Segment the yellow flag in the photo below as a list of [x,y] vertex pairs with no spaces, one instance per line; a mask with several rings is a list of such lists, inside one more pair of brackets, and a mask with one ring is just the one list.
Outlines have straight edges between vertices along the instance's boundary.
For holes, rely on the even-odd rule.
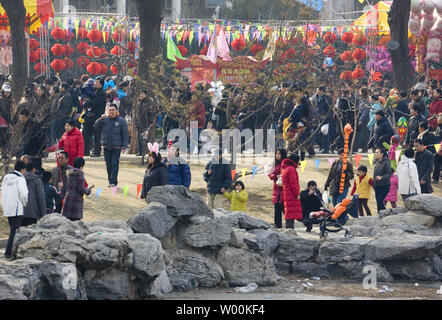
[[302,172],[303,172],[306,166],[307,162],[305,159],[304,161],[300,161],[301,171]]
[[242,176],[243,181],[245,179],[246,171],[247,173],[247,168],[245,168],[241,170]]
[[365,0],[360,0],[358,1],[362,4],[364,1]]
[[373,167],[374,154],[373,153],[369,153],[367,154],[368,156],[369,162],[371,167]]
[[192,44],[192,41],[194,37],[194,31],[191,31],[189,37],[189,44]]
[[83,199],[87,198],[86,197],[86,194],[83,194]]
[[440,148],[440,144],[434,144],[434,146],[436,150],[436,152],[438,152]]

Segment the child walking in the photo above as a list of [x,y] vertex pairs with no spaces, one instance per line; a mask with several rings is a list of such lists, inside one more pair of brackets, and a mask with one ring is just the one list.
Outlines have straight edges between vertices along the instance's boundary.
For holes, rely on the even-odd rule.
[[390,187],[389,192],[384,200],[384,203],[385,207],[389,200],[393,209],[397,207],[398,183],[398,178],[396,174],[395,175],[395,171],[392,167],[392,174],[390,178],[390,182],[391,186]]
[[229,193],[224,191],[223,196],[231,201],[230,211],[239,211],[246,212],[247,210],[248,193],[243,189],[245,189],[244,185],[242,181],[237,181],[235,184],[235,190]]
[[358,167],[357,173],[358,177],[355,179],[351,195],[359,194],[357,201],[359,216],[364,216],[364,212],[363,207],[365,209],[367,216],[371,216],[371,212],[368,206],[368,201],[371,195],[371,189],[373,186],[373,180],[371,176],[367,172],[367,167],[362,165]]
[[52,184],[52,173],[48,171],[44,171],[42,175],[42,178],[45,196],[46,206],[46,214],[55,213],[56,203],[60,203],[62,201],[63,197],[61,189],[56,189]]

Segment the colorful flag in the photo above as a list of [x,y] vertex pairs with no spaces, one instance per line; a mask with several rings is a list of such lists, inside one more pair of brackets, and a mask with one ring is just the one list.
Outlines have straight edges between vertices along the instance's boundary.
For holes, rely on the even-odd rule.
[[258,168],[258,166],[254,166],[253,168],[252,175],[252,180],[254,178]]
[[362,155],[354,155],[355,160],[355,164],[356,168],[358,167],[361,159],[362,159]]
[[137,184],[137,198],[138,198],[142,189],[142,184]]
[[270,40],[267,46],[262,59],[263,60],[269,59],[272,60],[275,52],[276,46],[276,32],[273,32]]
[[183,59],[183,58],[181,54],[173,40],[171,38],[169,33],[167,31],[167,58],[175,62],[177,61],[176,58],[177,57],[181,59]]
[[317,172],[319,170],[320,160],[321,159],[316,159],[315,162],[315,166]]
[[372,153],[368,153],[367,155],[369,160],[370,166],[373,167],[374,154]]
[[112,196],[113,199],[117,191],[117,186],[115,186],[111,188]]
[[231,172],[232,178],[233,181],[236,175],[236,170],[232,170]]
[[97,188],[96,191],[96,195],[95,200],[97,200],[103,189],[104,188]]
[[435,144],[434,146],[436,150],[436,152],[438,152],[440,148],[440,144]]
[[401,150],[395,150],[395,156],[396,162],[399,162],[400,154],[401,154]]
[[124,196],[128,196],[127,195],[129,188],[129,186],[125,185],[127,186],[124,186],[123,191]]
[[328,160],[330,168],[331,168],[333,163],[335,159],[332,158],[328,158]]
[[305,159],[304,161],[300,161],[301,171],[302,172],[303,172],[306,166],[307,162]]
[[245,168],[241,170],[242,176],[243,181],[244,181],[246,173],[247,173],[247,168]]

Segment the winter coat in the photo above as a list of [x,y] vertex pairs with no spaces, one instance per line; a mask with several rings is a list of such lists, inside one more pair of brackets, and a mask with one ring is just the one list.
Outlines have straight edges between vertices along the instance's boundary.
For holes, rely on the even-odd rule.
[[409,147],[413,147],[414,142],[417,138],[419,134],[419,123],[423,121],[426,121],[425,117],[420,113],[418,115],[414,116],[412,116],[408,122],[408,129],[405,138],[405,142]]
[[223,193],[224,197],[230,200],[231,204],[230,209],[232,211],[237,211],[246,212],[247,210],[248,193],[244,190],[241,190],[237,192],[234,189],[231,193],[227,192]]
[[29,218],[35,219],[39,219],[43,217],[46,213],[46,205],[44,189],[42,181],[39,176],[31,172],[27,171],[24,175],[27,184],[28,192],[28,202],[24,209],[24,217]]
[[398,177],[393,173],[390,178],[390,188],[389,192],[384,200],[385,201],[390,201],[395,202],[397,201],[398,191]]
[[100,89],[95,91],[95,96],[90,98],[92,99],[91,100],[87,100],[85,101],[83,106],[85,107],[87,111],[86,116],[86,121],[91,122],[95,122],[95,120],[99,118],[101,115],[105,113],[106,103],[106,94],[103,89]]
[[414,102],[411,103],[415,103],[413,104],[418,105],[420,109],[420,114],[421,114],[425,117],[429,116],[428,115],[428,110],[423,99],[421,97]]
[[376,148],[377,147],[381,147],[382,146],[384,142],[389,143],[391,138],[394,134],[393,128],[392,127],[390,123],[386,117],[382,117],[380,120],[376,121],[375,131],[374,136],[375,134],[375,139],[374,139]]
[[157,167],[152,168],[152,170],[146,169],[145,176],[143,182],[141,194],[141,198],[145,198],[152,187],[159,186],[167,185],[168,183],[168,171],[167,166],[163,163],[159,163],[161,164]]
[[58,188],[58,185],[60,181],[60,171],[61,173],[61,181],[63,182],[63,186],[62,191],[63,196],[66,195],[68,183],[68,175],[73,169],[73,167],[68,164],[64,167],[62,167],[58,168],[58,166],[52,169],[51,174],[52,172],[52,185],[56,188]]
[[315,194],[311,195],[309,195],[309,190],[307,189],[303,191],[302,191],[300,195],[301,199],[302,213],[303,219],[309,219],[309,215],[310,213],[315,211],[319,211],[322,206],[322,196],[319,190],[315,188]]
[[[205,171],[203,175],[204,180],[208,183],[208,194],[221,194],[221,188],[229,189],[232,182],[232,178],[230,164],[222,157],[219,164],[213,164],[213,160],[209,161],[205,168]],[[211,176],[206,173],[208,170],[212,170]]]
[[413,160],[413,159],[408,158],[404,155],[402,155],[397,167],[396,172],[398,179],[398,192],[402,195],[407,195],[416,193],[421,195],[421,190],[419,177],[417,167]]
[[30,120],[24,125],[22,133],[23,140],[20,151],[20,156],[25,154],[31,156],[40,156],[43,150],[47,146],[45,145],[46,141],[45,132],[42,128],[41,125]]
[[67,90],[59,97],[57,105],[56,112],[57,119],[67,118],[71,116],[73,110],[72,110],[74,105],[72,97]]
[[284,197],[284,212],[285,220],[302,219],[302,210],[301,201],[297,199],[300,194],[300,190],[299,179],[298,174],[296,168],[299,166],[295,162],[289,159],[284,159],[281,164],[282,172],[283,189]]
[[419,177],[419,181],[424,180],[426,185],[428,186],[428,191],[431,192],[433,191],[431,185],[431,175],[433,168],[433,164],[434,160],[433,155],[430,151],[426,150],[422,151],[424,152],[416,152],[415,161],[414,161],[417,167]]
[[356,194],[354,193],[358,194],[360,199],[370,199],[372,186],[371,188],[370,182],[372,185],[373,183],[372,177],[368,174],[365,174],[362,180],[359,176],[355,178],[354,186],[351,195]]
[[22,174],[18,171],[14,171],[13,173],[5,175],[2,184],[1,188],[2,200],[2,205],[3,215],[6,217],[23,216],[24,208],[27,204],[28,200],[28,190],[26,180]]
[[46,213],[53,213],[55,208],[56,203],[60,203],[63,197],[62,193],[58,191],[55,187],[50,184],[44,181],[43,185],[44,187],[45,199],[47,211]]
[[[68,153],[69,157],[68,161],[69,165],[73,166],[74,159],[78,157],[83,158],[84,154],[84,141],[82,133],[78,128],[74,127],[71,131],[64,133],[58,143],[58,149],[62,149]],[[56,151],[56,147],[52,146],[49,150],[50,153]]]
[[198,128],[203,129],[205,126],[205,111],[206,113],[205,105],[200,101],[202,100],[199,100],[195,102],[191,112],[190,119],[190,121],[198,121]]
[[78,168],[74,168],[69,174],[67,190],[64,202],[62,211],[62,215],[68,218],[75,219],[83,219],[83,210],[84,200],[83,195],[88,195],[91,193],[90,189],[85,187],[85,183],[84,172]]
[[367,126],[371,131],[376,123],[375,114],[376,111],[381,110],[382,110],[382,107],[379,102],[375,101],[372,105],[369,113],[369,117],[370,119],[367,125]]
[[110,149],[123,148],[127,148],[129,144],[129,136],[127,124],[125,118],[118,116],[114,118],[107,117],[104,119],[99,118],[95,123],[95,129],[101,131],[101,145],[105,148]]
[[136,112],[134,112],[134,121],[137,128],[141,130],[145,130],[156,121],[157,111],[154,103],[151,103],[151,101],[148,97],[144,99],[139,99],[136,109]]
[[429,126],[436,130],[438,126],[437,123],[437,115],[440,113],[442,113],[442,96],[440,96],[436,99],[433,99],[430,104],[429,111],[429,117],[436,115],[436,117],[430,121],[429,122]]
[[433,132],[432,132],[428,129],[418,135],[417,139],[422,139],[424,144],[427,148],[426,149],[432,153],[434,155],[436,152],[435,146],[433,145],[438,143],[438,139]]
[[[325,185],[325,190],[330,187],[330,194],[335,195],[339,194],[340,184],[342,172],[342,162],[339,160],[335,160],[332,165],[327,179]],[[350,188],[350,180],[354,179],[354,174],[352,164],[347,160],[347,168],[344,173],[346,174],[344,184],[344,188]]]
[[360,108],[360,113],[358,121],[363,123],[361,124],[363,125],[367,125],[370,119],[370,107],[368,102],[366,98],[359,100],[358,108]]
[[407,102],[405,99],[401,99],[398,103],[395,109],[395,118],[397,122],[401,117],[409,118],[408,117],[410,113]]
[[191,181],[191,171],[189,166],[184,159],[180,158],[172,158],[168,160],[167,157],[164,161],[165,165],[169,160],[170,162],[168,169],[168,185],[182,185],[189,189]]
[[276,183],[278,179],[278,175],[281,175],[281,165],[280,163],[276,163],[274,168],[272,172],[268,175],[269,177],[273,182],[273,183],[272,204],[283,203],[284,203],[284,200],[283,187],[278,186]]
[[[373,181],[374,187],[389,186],[390,184],[390,178],[392,173],[390,160],[386,157],[384,157],[381,161],[375,160],[374,166]],[[377,180],[376,178],[377,176],[381,176],[381,180]]]

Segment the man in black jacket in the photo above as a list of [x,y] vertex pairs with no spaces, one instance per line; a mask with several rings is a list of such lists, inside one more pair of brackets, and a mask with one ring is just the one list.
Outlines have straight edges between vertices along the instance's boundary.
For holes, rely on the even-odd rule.
[[421,108],[417,105],[413,105],[410,109],[411,115],[412,115],[408,123],[408,129],[405,138],[405,143],[404,148],[407,148],[413,146],[414,142],[417,138],[419,134],[419,124],[422,122],[426,122],[426,118],[421,114]]
[[105,113],[106,103],[106,94],[103,89],[104,83],[104,78],[98,77],[94,83],[96,96],[92,99],[84,103],[84,107],[85,107],[87,111],[85,121],[83,128],[84,146],[84,155],[88,156],[91,150],[92,146],[92,136],[94,137],[93,144],[93,154],[91,154],[91,157],[100,157],[101,153],[100,137],[101,131],[94,129],[94,124],[101,115]]
[[383,148],[383,142],[390,143],[390,138],[394,135],[394,131],[390,123],[386,117],[382,109],[375,112],[375,114],[376,124],[374,136],[374,143],[376,148]]
[[317,185],[315,181],[309,181],[306,189],[300,193],[303,219],[303,224],[307,227],[306,232],[310,232],[313,225],[309,216],[310,212],[319,211],[322,205],[322,201],[321,200],[322,196],[320,192],[317,188]]
[[433,154],[425,148],[424,142],[420,139],[416,139],[414,142],[414,146],[416,150],[415,162],[417,167],[420,183],[422,193],[432,193],[433,191],[431,184],[431,175],[433,168]]
[[[215,206],[220,207],[219,202],[221,202],[222,194],[230,188],[232,180],[231,170],[230,165],[222,156],[222,150],[215,151],[214,158],[206,165],[203,177],[208,185],[208,203],[210,208],[215,208]],[[216,205],[215,202],[219,203]]]
[[101,143],[104,150],[104,154],[108,176],[109,187],[117,186],[118,182],[119,160],[122,151],[124,153],[128,146],[129,142],[129,136],[127,124],[124,118],[117,115],[117,105],[112,103],[108,108],[108,115],[103,114],[95,123],[95,130],[101,132]]
[[57,103],[56,111],[56,115],[55,134],[54,139],[58,141],[63,134],[65,129],[64,127],[66,122],[68,122],[70,117],[71,117],[73,112],[72,108],[74,103],[72,97],[69,92],[69,85],[65,82],[61,83],[59,88],[60,96]]

